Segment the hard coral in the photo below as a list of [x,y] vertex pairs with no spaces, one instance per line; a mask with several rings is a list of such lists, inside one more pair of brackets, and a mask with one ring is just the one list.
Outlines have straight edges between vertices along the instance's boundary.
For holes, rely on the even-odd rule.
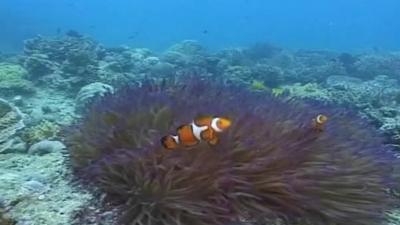
[[17,132],[21,129],[25,127],[25,125],[23,121],[23,116],[19,109],[7,101],[3,99],[0,98],[0,153],[9,148],[10,146],[14,142],[13,139]]
[[28,94],[33,93],[34,91],[33,85],[29,80],[25,79],[27,75],[27,71],[22,67],[20,65],[14,64],[4,63],[0,63],[0,93],[8,95],[13,94],[19,93]]
[[[382,139],[376,130],[350,112],[330,106],[287,100],[234,87],[221,86],[203,81],[195,80],[181,84],[156,85],[146,84],[121,90],[113,95],[108,95],[89,109],[81,121],[74,126],[67,138],[69,145],[71,163],[77,175],[106,194],[108,203],[114,205],[121,213],[119,224],[143,225],[148,224],[167,225],[190,224],[194,225],[242,223],[251,224],[279,220],[287,224],[344,224],[365,225],[378,224],[384,220],[383,213],[392,207],[393,200],[386,191],[394,184],[392,168],[395,159],[383,145]],[[176,127],[189,122],[198,115],[218,115],[232,118],[233,124],[229,131],[220,135],[220,141],[215,147],[202,143],[190,148],[171,151],[163,149],[159,142],[163,135],[175,133]],[[329,116],[329,122],[323,132],[314,131],[310,120],[320,113]]]
[[26,129],[22,132],[22,137],[27,143],[32,144],[46,139],[50,140],[55,138],[59,132],[60,130],[60,126],[56,123],[45,120],[43,120],[38,124],[34,126],[30,127]]

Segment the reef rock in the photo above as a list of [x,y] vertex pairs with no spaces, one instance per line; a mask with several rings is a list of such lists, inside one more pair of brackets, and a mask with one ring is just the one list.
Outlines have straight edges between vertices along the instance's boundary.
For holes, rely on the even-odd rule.
[[78,94],[77,93],[76,102],[77,108],[80,108],[84,106],[90,101],[97,97],[99,97],[103,96],[107,93],[112,93],[114,92],[114,88],[110,85],[99,82],[95,82],[90,84],[89,84],[81,88]]
[[52,78],[56,80],[56,83],[62,83],[63,87],[71,88],[77,85],[77,83],[82,84],[91,82],[97,78],[98,70],[98,60],[104,57],[104,48],[89,38],[81,36],[69,36],[61,38],[46,38],[40,36],[25,41],[24,51],[25,55],[24,60],[24,64],[30,74],[33,78],[40,79],[47,84],[52,84]]
[[28,70],[31,77],[32,78],[38,78],[52,73],[56,71],[60,65],[58,63],[54,62],[49,59],[48,55],[44,54],[38,54],[36,53],[31,55],[25,59],[24,65]]
[[10,103],[5,100],[0,98],[0,153],[1,153],[13,146],[14,142],[14,140],[13,139],[18,130],[24,128],[23,116],[22,114],[17,107],[14,106]]
[[65,149],[65,145],[62,142],[58,141],[54,141],[44,140],[34,144],[29,148],[28,153],[31,154],[35,154],[42,155],[53,152],[58,152],[64,149]]
[[207,67],[207,53],[203,47],[196,41],[192,40],[186,40],[171,47],[167,51],[163,53],[161,57],[163,61],[174,65],[178,67],[191,66],[202,66]]

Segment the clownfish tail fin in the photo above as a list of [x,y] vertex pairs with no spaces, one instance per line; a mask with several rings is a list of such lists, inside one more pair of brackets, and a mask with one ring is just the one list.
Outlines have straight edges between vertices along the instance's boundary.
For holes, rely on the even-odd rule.
[[160,140],[161,144],[164,148],[168,148],[168,146],[166,142],[167,142],[168,136],[163,136]]
[[178,144],[174,138],[170,135],[162,137],[160,141],[162,146],[167,149],[171,150],[172,149],[176,149],[174,148],[178,147]]

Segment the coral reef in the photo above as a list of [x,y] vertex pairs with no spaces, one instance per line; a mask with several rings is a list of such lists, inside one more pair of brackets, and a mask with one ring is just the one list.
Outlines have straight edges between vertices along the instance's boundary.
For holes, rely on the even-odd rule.
[[359,77],[363,79],[370,79],[376,76],[381,75],[386,75],[392,78],[398,79],[400,75],[400,53],[391,53],[389,54],[371,54],[359,55],[358,60],[354,64],[355,70],[353,74],[349,74],[351,75]]
[[45,155],[7,154],[0,154],[0,197],[3,201],[4,205],[7,209],[7,214],[19,224],[39,224],[43,225],[66,224],[71,224],[71,214],[91,198],[89,194],[84,192],[82,188],[72,183],[69,169],[65,165],[63,152],[53,152]]
[[43,120],[38,124],[27,128],[22,131],[21,138],[29,144],[32,144],[45,139],[51,140],[57,137],[58,134],[61,129],[59,125],[53,122],[51,122],[47,120]]
[[23,98],[21,110],[27,115],[25,122],[30,126],[35,126],[45,121],[60,125],[65,125],[70,123],[77,116],[75,112],[75,97],[76,93],[73,92],[68,95],[62,90],[57,91],[50,87],[45,86],[39,89],[34,96],[26,97]]
[[114,88],[110,85],[99,82],[95,82],[90,84],[89,84],[81,88],[77,95],[76,100],[76,104],[78,108],[82,108],[85,107],[88,102],[95,100],[95,99],[103,96],[108,93],[112,93],[114,92]]
[[[377,52],[361,53],[312,50],[291,50],[264,43],[258,43],[249,47],[226,49],[210,52],[197,41],[187,40],[176,44],[160,53],[128,46],[106,47],[75,31],[69,31],[66,37],[36,37],[25,42],[24,54],[0,54],[0,98],[0,114],[8,112],[15,116],[9,119],[0,116],[0,203],[6,203],[7,214],[22,224],[112,224],[122,220],[130,204],[126,199],[138,199],[144,208],[157,200],[152,216],[173,215],[176,205],[182,204],[192,211],[185,211],[182,215],[197,214],[189,220],[203,222],[204,213],[210,213],[206,220],[224,221],[234,217],[240,217],[236,224],[311,224],[319,224],[318,218],[308,218],[319,213],[311,203],[318,193],[307,193],[297,182],[305,182],[303,177],[280,176],[284,182],[296,185],[287,194],[297,191],[297,197],[305,196],[309,198],[290,203],[294,209],[307,209],[307,213],[287,210],[283,205],[276,216],[269,213],[258,222],[253,214],[264,215],[234,201],[236,192],[224,189],[231,180],[223,180],[218,187],[203,187],[212,181],[218,183],[220,167],[232,178],[234,172],[223,165],[215,168],[213,163],[218,159],[223,163],[226,156],[232,165],[241,163],[224,151],[234,134],[263,132],[262,125],[272,128],[277,138],[284,130],[293,129],[302,131],[310,114],[335,110],[329,117],[328,130],[320,134],[327,145],[344,139],[344,134],[350,137],[363,136],[362,140],[367,140],[370,134],[360,135],[356,128],[366,129],[374,135],[377,127],[387,140],[371,138],[371,143],[382,143],[397,150],[393,153],[399,156],[400,142],[400,54],[396,52]],[[159,136],[175,132],[176,127],[191,120],[196,113],[226,113],[240,118],[245,110],[247,120],[224,136],[215,156],[208,152],[198,154],[199,148],[208,150],[209,146],[197,146],[187,155],[165,155],[158,145]],[[77,120],[82,122],[76,129],[83,127],[77,134],[82,134],[77,140],[84,144],[69,163],[73,163],[77,176],[84,177],[98,190],[94,199],[76,190],[83,188],[71,182],[63,159],[64,149],[58,141],[64,141],[59,128]],[[250,89],[253,93],[217,95],[213,85],[185,87],[175,86],[188,75],[200,79],[213,79],[212,83],[221,82],[225,85],[235,85],[235,90]],[[270,164],[261,150],[256,161],[251,155],[243,166],[255,161],[253,171],[244,181],[249,182],[260,174],[263,169],[258,162]],[[374,153],[368,146],[362,152],[359,141],[346,139],[342,147],[351,150],[347,153],[363,156]],[[355,108],[358,113],[337,116],[335,107],[300,102],[313,100]],[[187,185],[188,189],[177,189],[175,185],[161,194],[159,187],[166,181],[177,184],[178,177],[172,177],[164,168],[168,168],[177,176],[185,177],[188,172],[192,173],[178,185]],[[345,125],[334,125],[335,117],[347,121],[352,133],[337,134]],[[166,86],[147,89],[146,80],[160,81],[171,80]],[[186,196],[198,188],[205,190],[192,198],[199,204],[182,203]],[[142,196],[129,194],[128,188],[134,184],[148,191]],[[142,175],[151,177],[154,183],[134,183],[128,179]],[[326,211],[325,217],[342,225],[327,205],[317,205]],[[390,225],[400,224],[398,209],[390,212]],[[276,124],[277,118],[273,113],[282,114],[278,121],[294,121],[298,126]],[[374,127],[356,125],[359,117],[368,119]],[[346,168],[359,173],[354,176],[356,181],[363,173],[349,162]],[[128,84],[141,87],[136,92],[122,87]],[[258,198],[254,201],[242,200],[253,204],[266,196],[250,192]],[[233,150],[244,143],[235,136]],[[382,167],[378,165],[372,173],[376,179]],[[269,143],[272,149],[284,146],[279,142]],[[148,169],[150,164],[160,166],[138,173],[132,170]],[[326,182],[328,192],[332,180],[323,177],[321,182]],[[381,156],[366,162],[365,167],[380,160]],[[328,165],[343,168],[341,163],[335,160]],[[209,179],[204,178],[205,184],[199,184],[202,174],[210,175]],[[302,216],[306,221],[285,221]],[[246,145],[256,149],[251,140],[246,139]],[[247,131],[245,124],[254,124],[254,129]],[[222,201],[216,190],[226,192]],[[209,203],[208,211],[197,211]],[[85,201],[90,207],[78,210]],[[128,174],[117,180],[114,174]],[[323,154],[333,148],[333,144],[319,154]],[[230,212],[214,208],[221,205]],[[269,206],[273,200],[269,200],[261,206]],[[199,161],[209,157],[209,164]],[[323,185],[317,182],[313,187],[317,189]],[[383,199],[377,203],[373,211],[381,205]],[[297,169],[296,175],[308,170]],[[340,148],[337,155],[346,154]],[[165,205],[164,198],[173,202]],[[293,143],[288,133],[288,144]],[[331,178],[340,180],[336,173]],[[321,194],[320,200],[330,195]],[[221,88],[218,93],[224,92],[227,88]],[[307,151],[313,156],[316,150]],[[272,112],[265,112],[264,105]],[[153,172],[161,174],[153,178]],[[284,217],[284,221],[272,219]],[[317,154],[318,160],[325,157]],[[200,186],[195,188],[190,181]],[[259,124],[252,120],[263,120]],[[336,206],[334,200],[330,207]],[[142,99],[145,93],[150,95]],[[314,167],[306,167],[312,171]]]
[[24,64],[25,68],[29,71],[30,76],[34,79],[42,80],[46,83],[53,82],[53,86],[56,85],[64,88],[70,86],[78,85],[97,78],[97,69],[98,59],[102,58],[104,54],[104,49],[91,39],[84,37],[73,37],[69,36],[62,38],[46,38],[39,36],[35,38],[26,40],[24,50],[25,55]]
[[[394,200],[386,190],[395,184],[394,166],[397,162],[378,131],[351,112],[331,106],[272,97],[261,93],[253,93],[237,86],[221,86],[215,83],[192,79],[181,83],[158,85],[146,83],[138,87],[125,88],[93,105],[80,121],[72,127],[66,138],[70,152],[70,160],[77,176],[89,185],[93,185],[106,195],[105,205],[111,205],[118,210],[118,224],[156,224],[165,225],[188,224],[261,224],[279,220],[287,224],[345,224],[366,225],[379,224],[384,221],[384,212],[392,208]],[[176,127],[191,121],[198,115],[222,115],[233,119],[235,125],[226,133],[222,134],[220,142],[214,146],[201,143],[190,148],[167,151],[159,143],[161,136],[175,132]],[[313,129],[311,120],[320,113],[328,115],[329,121],[324,132]]]
[[32,83],[28,80],[26,79],[27,77],[27,72],[24,68],[19,65],[15,64],[4,63],[0,63],[0,94],[7,95],[12,95],[17,93],[20,94],[31,94],[34,92],[34,88]]
[[53,152],[59,152],[64,150],[65,149],[65,145],[62,143],[58,141],[55,141],[43,140],[41,141],[36,143],[31,146],[28,151],[29,154],[35,154],[42,155],[47,154]]
[[18,130],[24,128],[23,116],[19,109],[15,107],[5,100],[0,98],[0,153],[6,150],[11,147],[14,142],[14,137]]
[[207,66],[207,62],[205,58],[206,54],[205,48],[200,45],[197,41],[191,40],[186,40],[182,42],[177,44],[176,44],[168,49],[162,56],[162,60],[166,62],[180,67],[197,66],[203,66],[201,65]]

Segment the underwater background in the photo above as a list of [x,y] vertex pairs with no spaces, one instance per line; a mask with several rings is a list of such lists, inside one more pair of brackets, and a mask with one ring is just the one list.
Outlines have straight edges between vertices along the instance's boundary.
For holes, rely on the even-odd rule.
[[278,1],[274,0],[237,0],[233,1],[225,0],[212,1],[176,0],[172,1],[120,0],[116,1],[108,0],[87,0],[83,1],[67,0],[52,1],[46,0],[33,1],[29,0],[21,0],[9,1],[1,1],[0,14],[0,24],[2,32],[0,39],[0,50],[5,51],[19,51],[22,47],[22,41],[38,34],[54,36],[60,36],[66,31],[71,29],[79,31],[95,38],[102,43],[111,46],[126,44],[158,50],[162,50],[179,41],[186,39],[195,39],[211,49],[220,49],[228,47],[246,46],[255,42],[262,42],[267,41],[291,48],[310,48],[344,50],[368,50],[373,48],[394,49],[399,49],[398,40],[400,36],[398,13],[400,9],[399,2],[395,0],[376,1],[372,0],[354,0],[350,1],[342,0],[333,1],[303,0],[299,1],[289,0]]
[[[400,17],[400,2],[396,0],[375,1],[369,0],[297,0],[270,1],[266,0],[172,0],[84,0],[2,0],[0,7],[0,225],[326,225],[400,225],[399,193],[400,189]],[[219,128],[222,119],[232,125],[225,130]],[[196,134],[199,123],[209,133]]]

